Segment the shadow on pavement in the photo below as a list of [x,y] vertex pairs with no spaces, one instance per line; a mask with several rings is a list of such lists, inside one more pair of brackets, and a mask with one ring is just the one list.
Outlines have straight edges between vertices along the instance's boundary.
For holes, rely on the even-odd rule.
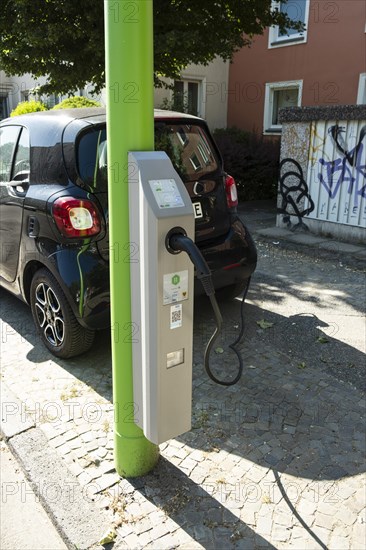
[[[129,482],[145,497],[156,506],[165,512],[167,516],[183,529],[186,533],[206,549],[227,547],[229,540],[233,545],[238,542],[238,548],[249,549],[258,548],[276,548],[258,534],[235,515],[240,513],[240,499],[236,501],[232,499],[222,503],[210,494],[210,486],[201,485],[193,481],[184,473],[165,458],[161,457],[156,467],[152,473],[142,478],[129,479]],[[176,546],[169,536],[169,547]],[[159,546],[160,540],[155,543]]]
[[[362,452],[364,448],[363,405],[358,403],[363,396],[359,391],[336,380],[325,371],[326,362],[344,357],[356,364],[364,362],[363,354],[326,334],[328,342],[324,344],[316,342],[317,335],[324,336],[317,318],[308,314],[297,314],[287,318],[249,304],[245,305],[246,328],[242,342],[238,346],[244,361],[244,373],[239,383],[232,387],[219,386],[210,381],[203,367],[203,351],[214,327],[210,305],[203,299],[198,301],[195,310],[193,402],[193,430],[182,437],[182,441],[195,448],[206,450],[220,447],[265,467],[275,467],[278,471],[301,477],[334,480],[364,471],[365,466]],[[68,361],[52,358],[53,361],[108,400],[112,400],[111,356],[108,330],[98,334],[93,348],[86,354]],[[27,359],[33,362],[48,361],[51,356],[43,346],[35,333],[29,308],[1,289],[2,315],[8,326],[2,323],[2,343],[17,335],[35,346],[28,352]],[[223,354],[212,353],[211,360],[215,376],[233,378],[237,370],[237,359],[233,352],[224,348],[237,337],[240,302],[236,300],[221,305],[225,325],[222,344]],[[267,330],[260,329],[255,321],[265,319],[274,325]],[[299,338],[302,338],[301,356],[296,355]],[[280,350],[288,350],[290,345],[295,351],[292,357]]]
[[[239,487],[240,494],[235,498],[236,487],[229,480],[217,478],[223,470],[230,480],[235,479],[235,465],[240,469],[257,467],[257,473],[272,472],[274,485],[281,488],[281,474],[293,476],[295,489],[297,481],[309,480],[314,482],[329,481],[329,492],[337,492],[333,482],[365,472],[362,392],[331,377],[320,364],[322,354],[331,353],[347,358],[356,363],[363,360],[360,352],[326,334],[328,342],[323,344],[315,340],[323,334],[324,324],[312,314],[307,312],[285,317],[251,304],[245,306],[246,331],[239,348],[244,360],[244,373],[239,383],[233,387],[219,386],[210,381],[203,369],[203,350],[214,327],[210,305],[203,299],[197,302],[195,311],[194,347],[193,409],[192,430],[176,439],[178,443],[204,453],[206,476],[200,480],[192,474],[175,466],[173,462],[162,457],[153,473],[131,483],[155,505],[160,507],[188,534],[206,548],[223,547],[230,541],[238,540],[238,548],[273,547],[256,533],[234,512],[248,497],[248,485]],[[83,356],[69,361],[54,360],[38,340],[34,330],[29,308],[1,289],[3,328],[2,342],[7,344],[20,338],[34,346],[28,353],[27,360],[33,362],[52,361],[98,392],[105,399],[111,400],[111,359],[108,330],[100,333],[92,350]],[[235,300],[221,305],[225,326],[222,343],[223,353],[212,353],[212,361],[216,376],[234,376],[237,368],[235,355],[226,351],[227,344],[237,339],[240,302]],[[266,329],[260,328],[256,322],[264,319],[274,325]],[[219,456],[220,451],[225,451],[223,460],[215,466],[215,456]],[[316,537],[300,517],[303,526],[316,541]],[[259,292],[258,285],[254,284],[250,298]],[[296,352],[300,338],[302,342],[301,357]],[[217,489],[222,490],[222,498],[217,498]],[[327,355],[325,361],[332,361],[333,355]],[[252,490],[259,484],[253,478]],[[290,487],[282,486],[285,495]],[[289,345],[296,350],[289,354]],[[229,490],[231,497],[226,499]]]
[[[193,430],[180,439],[193,447],[204,449],[221,448],[252,461],[258,465],[303,478],[323,480],[335,480],[365,471],[363,452],[365,446],[363,420],[365,411],[362,392],[337,380],[326,372],[324,365],[335,356],[345,357],[361,366],[364,362],[363,353],[332,338],[318,327],[326,325],[310,314],[297,314],[286,318],[250,304],[245,305],[245,335],[238,347],[243,357],[244,371],[240,382],[233,387],[216,386],[203,372],[203,348],[214,325],[206,321],[210,314],[209,309],[202,304],[196,308],[195,317],[195,348],[194,389],[193,399],[194,413]],[[235,339],[240,305],[237,301],[221,305],[226,327],[222,346],[224,353],[210,354],[214,373],[217,377],[231,379],[236,375],[238,365],[235,355],[225,347]],[[274,326],[261,330],[256,322],[264,319]],[[303,340],[299,356],[297,348],[299,337]],[[327,338],[327,343],[323,344],[316,339]],[[284,353],[292,346],[293,354]]]

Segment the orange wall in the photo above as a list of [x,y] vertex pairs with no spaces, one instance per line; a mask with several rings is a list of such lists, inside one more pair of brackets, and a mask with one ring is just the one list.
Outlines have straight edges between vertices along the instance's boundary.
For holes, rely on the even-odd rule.
[[229,71],[228,100],[228,126],[236,126],[248,130],[256,129],[259,133],[263,131],[265,83],[292,80],[303,80],[302,106],[333,104],[356,104],[359,77],[360,73],[366,72],[366,43],[365,39],[366,3],[362,0],[338,0],[334,2],[322,0],[310,0],[310,9],[308,25],[307,43],[268,49],[268,30],[261,36],[256,38],[251,48],[244,48],[236,54]]

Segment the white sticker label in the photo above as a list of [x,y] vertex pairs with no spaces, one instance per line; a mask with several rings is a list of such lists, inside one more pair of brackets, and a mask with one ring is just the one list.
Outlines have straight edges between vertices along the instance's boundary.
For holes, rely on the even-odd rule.
[[183,271],[166,274],[164,275],[163,284],[163,304],[166,305],[182,301],[188,299],[188,269]]
[[173,329],[178,328],[182,326],[182,305],[181,303],[179,304],[175,304],[170,307],[170,329]]
[[201,203],[193,203],[194,213],[195,218],[198,219],[203,217],[203,214],[202,207]]

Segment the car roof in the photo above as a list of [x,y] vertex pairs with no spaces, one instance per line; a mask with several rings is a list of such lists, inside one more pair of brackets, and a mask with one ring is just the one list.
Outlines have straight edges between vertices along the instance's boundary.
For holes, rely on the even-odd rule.
[[[106,121],[106,108],[92,107],[90,108],[58,109],[31,113],[17,116],[3,120],[0,124],[9,123],[16,124],[20,123],[26,125],[28,124],[33,125],[36,121],[43,119],[48,121],[59,122],[60,125],[65,126],[70,122],[74,120],[81,120],[88,124],[99,124]],[[202,119],[193,115],[179,112],[160,109],[154,109],[154,118],[157,119],[195,119],[198,121]]]

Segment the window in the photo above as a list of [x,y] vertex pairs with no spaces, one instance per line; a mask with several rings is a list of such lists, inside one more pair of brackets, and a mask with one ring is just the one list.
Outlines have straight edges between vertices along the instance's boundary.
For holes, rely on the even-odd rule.
[[48,109],[51,109],[60,102],[60,96],[56,94],[51,94],[44,97],[43,101],[46,105]]
[[163,150],[168,154],[175,168],[184,181],[195,181],[197,177],[197,173],[201,176],[208,176],[218,169],[219,164],[215,154],[214,148],[208,136],[203,128],[197,125],[193,125],[189,124],[185,125],[171,124],[159,121],[155,126],[155,150],[159,151]]
[[302,90],[303,81],[287,81],[289,82],[266,83],[264,114],[264,134],[271,134],[280,133],[282,128],[278,119],[279,111],[280,109],[288,107],[301,106]]
[[77,151],[77,166],[78,172],[82,181],[97,191],[106,191],[108,183],[107,180],[107,168],[106,127],[94,128],[83,133],[78,142]]
[[196,154],[197,153],[193,153],[190,158],[190,161],[193,167],[193,168],[196,172],[200,170],[202,168],[198,158]]
[[21,101],[29,101],[30,95],[30,94],[29,90],[22,90],[21,93]]
[[9,112],[9,101],[7,93],[6,95],[0,95],[0,120],[2,120],[8,117],[10,113]]
[[17,141],[19,135],[20,127],[18,126],[5,126],[0,129],[0,182],[9,182],[11,178],[11,170],[14,151]]
[[184,80],[174,82],[173,101],[173,108],[180,112],[185,112],[197,116],[204,116],[202,109],[202,81]]
[[12,178],[13,180],[20,181],[29,180],[30,166],[30,158],[29,135],[27,128],[23,128],[21,134],[18,145],[15,157]]
[[366,73],[362,73],[359,78],[359,82],[357,98],[357,104],[361,105],[365,105],[366,103]]
[[276,1],[272,2],[272,10],[276,9],[285,14],[293,21],[301,21],[306,27],[304,31],[300,32],[294,29],[289,29],[287,28],[281,32],[278,26],[271,27],[269,33],[269,48],[292,45],[306,42],[307,36],[307,27],[309,15],[309,0],[288,0],[288,2]]

